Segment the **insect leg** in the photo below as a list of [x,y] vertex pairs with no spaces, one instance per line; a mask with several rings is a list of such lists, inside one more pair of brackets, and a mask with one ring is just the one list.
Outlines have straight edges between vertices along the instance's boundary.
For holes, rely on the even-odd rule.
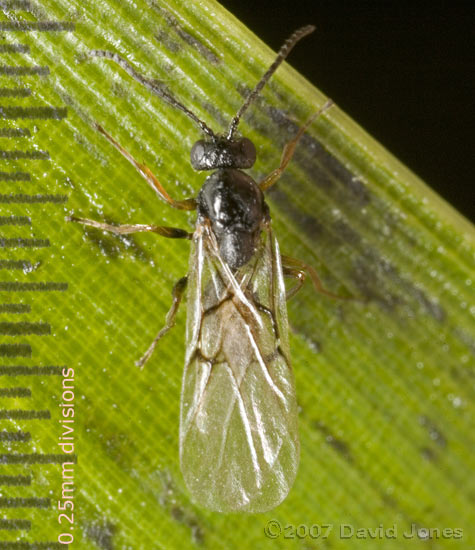
[[306,278],[305,272],[301,270],[283,266],[283,275],[296,280],[295,286],[290,289],[286,291],[286,299],[288,300],[292,298],[301,288]]
[[170,227],[142,224],[133,224],[113,225],[88,219],[78,218],[70,215],[67,220],[113,233],[119,235],[141,232],[153,232],[168,238],[182,238],[191,239],[193,234],[182,229]]
[[280,164],[278,168],[273,171],[261,181],[259,185],[262,191],[265,191],[277,182],[292,158],[297,144],[307,129],[314,120],[333,105],[333,100],[327,100],[327,102],[316,112],[310,117],[298,131],[294,138],[284,146]]
[[311,266],[300,260],[287,256],[281,255],[284,276],[292,277],[297,280],[296,285],[287,292],[286,296],[288,300],[295,295],[301,288],[305,280],[307,275],[309,275],[312,281],[314,288],[319,292],[333,298],[348,300],[354,298],[337,295],[325,289],[315,269]]
[[107,132],[99,125],[95,123],[95,128],[129,161],[147,182],[158,194],[163,200],[175,208],[183,210],[196,210],[196,200],[192,198],[179,201],[175,200],[169,196],[165,189],[149,168],[144,164],[140,163]]
[[172,305],[167,314],[165,325],[158,333],[152,343],[144,354],[135,364],[141,369],[151,356],[158,342],[175,324],[175,320],[183,294],[187,285],[187,277],[182,277],[174,286],[172,292],[173,302],[172,300]]

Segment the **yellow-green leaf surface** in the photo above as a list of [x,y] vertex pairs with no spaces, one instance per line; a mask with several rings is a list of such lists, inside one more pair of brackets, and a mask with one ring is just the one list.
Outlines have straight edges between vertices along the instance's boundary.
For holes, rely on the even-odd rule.
[[[95,120],[156,173],[171,195],[179,199],[196,195],[206,175],[192,171],[188,151],[201,134],[189,119],[154,96],[108,61],[83,58],[93,48],[115,50],[147,75],[161,82],[219,133],[224,130],[246,94],[273,59],[273,53],[213,0],[190,2],[156,0],[46,0],[26,11],[27,2],[3,2],[1,44],[28,44],[30,53],[1,51],[2,67],[49,67],[49,73],[1,69],[1,128],[1,292],[2,304],[18,304],[16,313],[1,305],[1,474],[1,499],[0,548],[55,548],[25,543],[54,543],[61,532],[74,535],[73,549],[130,549],[405,548],[472,548],[474,541],[474,452],[474,233],[472,227],[335,106],[312,124],[287,171],[268,198],[281,250],[314,265],[327,289],[356,300],[334,300],[313,291],[309,282],[289,304],[292,355],[300,407],[301,465],[294,488],[279,508],[262,515],[219,515],[194,506],[186,492],[178,463],[178,427],[181,374],[184,355],[184,312],[142,372],[134,366],[164,322],[173,283],[187,272],[189,243],[148,235],[119,238],[64,221],[68,213],[116,223],[155,223],[193,230],[194,216],[174,210],[160,200],[128,162],[91,126]],[[251,174],[258,180],[278,165],[283,146],[326,98],[285,64],[245,115],[239,130],[257,145],[258,160]],[[60,462],[66,458],[58,444],[63,432],[61,411],[73,395],[62,390],[65,377],[58,368],[44,371],[24,367],[66,366],[74,370],[74,429],[74,524],[58,516],[57,504],[73,485],[65,485]],[[75,28],[34,27],[29,31],[14,21],[73,22]],[[4,89],[31,88],[31,95],[13,95]],[[48,112],[24,111],[42,106],[68,110]],[[32,158],[16,158],[12,151],[29,151]],[[30,182],[12,175],[30,172]],[[3,128],[26,128],[10,135]]]

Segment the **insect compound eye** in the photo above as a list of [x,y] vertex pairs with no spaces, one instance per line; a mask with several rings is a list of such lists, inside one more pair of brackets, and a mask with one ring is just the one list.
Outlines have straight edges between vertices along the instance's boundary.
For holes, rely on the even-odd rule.
[[203,166],[206,161],[205,156],[206,146],[206,142],[203,140],[198,140],[193,146],[190,153],[192,167],[196,170],[200,170],[207,169]]
[[227,168],[244,169],[252,167],[256,159],[256,150],[254,144],[247,138],[241,138],[237,140],[229,140],[225,138],[213,140],[199,140],[192,147],[190,156],[192,165],[195,170],[213,170],[221,168]]
[[[240,164],[239,168],[249,168],[253,166],[256,160],[256,149],[253,143],[250,139],[244,137],[239,140],[235,143],[237,150],[239,147],[239,155],[241,166]],[[238,153],[238,151],[235,152]]]

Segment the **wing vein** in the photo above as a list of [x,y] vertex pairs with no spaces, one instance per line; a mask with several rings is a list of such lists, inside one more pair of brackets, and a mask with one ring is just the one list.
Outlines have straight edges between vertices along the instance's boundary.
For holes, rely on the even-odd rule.
[[250,425],[246,412],[244,402],[241,391],[241,385],[247,371],[248,367],[246,367],[246,370],[239,384],[238,384],[234,374],[228,364],[226,364],[226,368],[229,372],[231,381],[232,381],[234,386],[236,399],[238,403],[239,409],[250,451],[253,465],[256,476],[256,482],[259,487],[261,480],[261,474],[254,442]]

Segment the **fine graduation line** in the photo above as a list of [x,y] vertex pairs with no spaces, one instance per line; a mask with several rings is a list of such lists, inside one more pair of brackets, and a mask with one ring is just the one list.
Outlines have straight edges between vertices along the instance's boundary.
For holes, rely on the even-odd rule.
[[34,160],[43,159],[50,160],[50,155],[48,151],[36,150],[25,151],[19,150],[0,150],[0,159],[18,160],[23,159]]
[[51,508],[51,498],[31,497],[26,498],[16,497],[0,497],[0,508],[4,509],[13,508]]
[[15,475],[17,476],[4,475],[0,475],[0,485],[13,486],[30,486],[32,480],[31,476]]
[[69,548],[69,544],[65,544],[54,541],[42,542],[33,542],[31,543],[22,541],[20,542],[6,542],[0,541],[0,550],[64,550]]
[[[0,65],[0,75],[15,76],[27,76],[34,75],[43,76],[47,76],[50,74],[50,70],[48,66],[41,66],[37,65],[31,66],[18,66]],[[1,22],[0,27],[1,29]]]
[[50,106],[34,107],[6,106],[0,106],[0,119],[56,119],[60,120],[67,117],[67,108],[53,107]]
[[22,292],[37,291],[41,292],[56,291],[66,291],[68,288],[68,283],[64,282],[18,282],[14,281],[8,282],[2,281],[0,284],[0,291],[9,292]]
[[51,420],[51,414],[49,410],[31,410],[15,409],[11,410],[1,409],[0,412],[0,419],[11,420]]
[[20,270],[24,271],[29,272],[33,270],[33,266],[29,260],[0,260],[0,269],[11,270]]
[[26,53],[26,54],[30,53],[30,46],[25,44],[15,43],[11,44],[0,44],[0,53]]
[[19,10],[26,11],[32,11],[32,3],[28,0],[0,0],[0,9],[7,11],[15,11]]
[[13,303],[4,303],[0,305],[0,314],[5,313],[19,314],[30,313],[31,311],[31,307],[29,304]]
[[29,129],[27,128],[0,128],[0,137],[31,137],[31,133]]
[[18,216],[13,215],[9,216],[0,216],[0,226],[7,225],[31,225],[31,218],[27,216]]
[[3,195],[3,193],[0,197],[0,203],[5,204],[33,204],[56,203],[65,203],[68,199],[68,195],[36,194],[38,195],[15,194]]
[[29,88],[6,88],[2,87],[1,89],[0,87],[0,97],[27,97],[31,96],[32,92],[33,91]]
[[31,181],[31,174],[26,172],[22,172],[18,171],[20,172],[0,172],[0,181]]
[[[15,388],[0,388],[0,398],[14,398],[25,397],[29,398],[32,394],[30,388],[22,387],[17,387]],[[10,440],[8,441],[18,440],[22,437],[20,432],[10,432],[0,431],[0,440]]]
[[0,322],[0,335],[14,336],[23,335],[51,335],[51,325],[47,323],[41,322],[31,323],[33,322]]
[[15,365],[0,365],[0,376],[52,376],[50,375],[62,376],[62,370],[68,368],[65,366],[50,365],[44,366],[37,366]]
[[[0,441],[21,442],[27,442],[31,440],[31,434],[28,432],[24,432],[20,430],[13,432],[9,432],[5,430],[0,431]],[[18,388],[23,390],[29,388]],[[2,476],[0,476],[0,485],[1,481]]]
[[0,464],[55,464],[72,463],[77,464],[77,455],[73,454],[69,455],[61,454],[44,454],[38,453],[28,454],[10,453],[8,454],[0,454]]
[[0,357],[12,357],[10,358],[19,357],[31,357],[32,353],[32,347],[28,344],[0,344]]
[[49,239],[29,238],[6,238],[0,237],[0,248],[46,248],[51,246]]
[[31,521],[27,520],[19,519],[0,519],[0,530],[24,530],[29,531],[31,528]]
[[61,31],[71,32],[75,30],[75,24],[71,22],[63,21],[9,21],[0,23],[0,32],[10,31],[23,32],[33,31],[48,32],[63,32]]

